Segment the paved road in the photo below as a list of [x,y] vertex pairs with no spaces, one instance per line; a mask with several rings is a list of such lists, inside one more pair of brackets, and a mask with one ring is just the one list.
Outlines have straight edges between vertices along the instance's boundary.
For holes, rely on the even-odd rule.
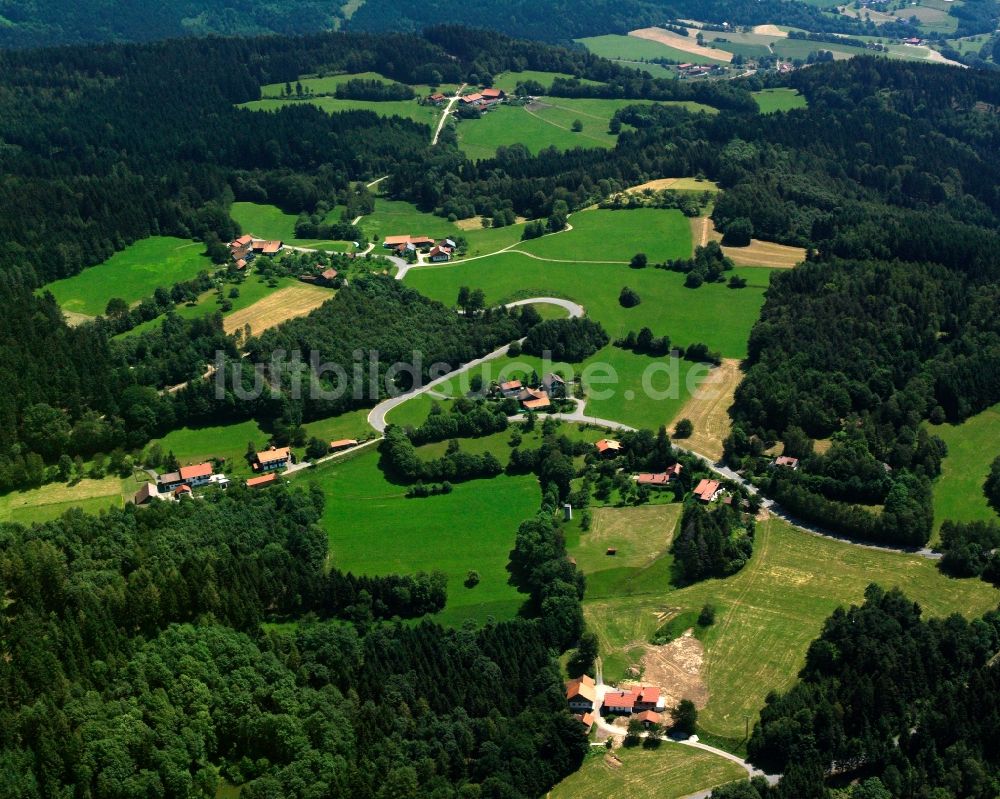
[[[330,454],[315,460],[314,464],[319,465],[337,459],[364,449],[380,441],[382,437],[377,437],[361,443],[359,445]],[[282,476],[290,475],[308,468],[312,465],[309,461],[301,461],[297,463],[291,464],[282,472]]]
[[439,138],[445,124],[455,104],[460,98],[462,92],[467,85],[466,83],[463,83],[456,92],[454,96],[450,98],[448,103],[442,113],[432,139],[432,146],[438,144]]
[[[505,345],[491,353],[467,363],[456,369],[404,394],[384,400],[372,409],[368,416],[368,422],[378,433],[383,433],[387,425],[386,416],[392,409],[417,396],[430,391],[459,374],[489,361],[505,355],[509,345]],[[559,298],[539,297],[514,302],[504,306],[509,308],[532,304],[551,304],[563,308],[573,317],[581,317],[584,313],[583,307],[575,303]]]

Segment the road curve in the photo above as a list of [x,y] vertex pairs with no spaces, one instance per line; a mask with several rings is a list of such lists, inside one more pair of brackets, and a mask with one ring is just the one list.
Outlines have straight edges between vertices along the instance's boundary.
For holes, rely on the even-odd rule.
[[[392,409],[421,394],[431,391],[437,386],[453,378],[463,372],[506,354],[509,345],[506,345],[482,357],[469,362],[419,387],[398,396],[387,399],[375,406],[368,415],[368,423],[379,433],[383,433],[387,427],[386,416]],[[581,317],[584,313],[583,306],[561,298],[540,297],[516,301],[503,306],[509,308],[532,304],[551,304],[565,309],[571,317]]]

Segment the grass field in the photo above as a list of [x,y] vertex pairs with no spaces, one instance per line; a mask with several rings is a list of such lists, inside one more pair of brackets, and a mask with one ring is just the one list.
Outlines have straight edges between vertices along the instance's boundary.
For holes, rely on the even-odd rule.
[[[481,119],[461,121],[457,127],[460,147],[473,160],[493,157],[498,147],[522,143],[533,153],[550,146],[563,150],[579,147],[614,147],[618,137],[608,133],[608,126],[616,110],[631,105],[649,105],[632,100],[552,98],[544,97],[529,106],[505,106],[486,114]],[[693,111],[717,112],[715,108],[694,102],[663,103],[681,106]],[[583,124],[583,130],[575,133],[571,127],[577,119]]]
[[807,107],[806,98],[793,89],[787,88],[777,88],[775,89],[767,89],[752,93],[760,109],[760,112],[765,114]]
[[325,96],[302,99],[265,99],[243,103],[239,107],[254,111],[276,111],[286,106],[299,103],[309,103],[328,113],[336,113],[359,110],[371,111],[382,117],[401,117],[431,127],[435,126],[442,110],[430,105],[421,105],[417,99],[392,101],[375,101],[340,99]]
[[250,476],[250,469],[245,459],[248,442],[253,441],[256,447],[262,448],[271,437],[254,420],[225,425],[194,428],[182,428],[172,431],[162,438],[151,442],[159,445],[164,453],[173,452],[181,465],[192,464],[215,458],[223,458],[226,462],[224,472],[231,477]]
[[[759,314],[770,273],[760,269],[738,269],[733,273],[748,278],[748,288],[733,291],[722,284],[705,285],[698,289],[684,289],[682,274],[653,269],[633,270],[626,265],[543,262],[513,253],[506,253],[494,257],[442,267],[419,268],[408,273],[405,282],[429,297],[453,305],[460,285],[484,289],[488,304],[493,304],[531,296],[562,296],[583,304],[590,316],[602,322],[612,339],[647,325],[658,335],[668,334],[674,342],[686,345],[700,340],[730,358],[745,358],[749,331]],[[619,290],[626,285],[634,289],[643,300],[638,307],[623,309],[618,302]]]
[[997,519],[997,515],[989,506],[983,493],[983,486],[991,463],[1000,453],[1000,403],[958,425],[947,424],[929,427],[929,431],[943,439],[948,447],[948,454],[942,463],[942,474],[934,486],[935,537],[943,520],[966,521]]
[[826,42],[818,42],[800,39],[785,39],[776,39],[773,44],[773,52],[786,60],[806,59],[810,53],[823,50],[832,52],[835,60],[845,59],[864,54],[865,50],[859,48],[833,44]]
[[821,538],[796,530],[778,519],[759,523],[753,559],[741,572],[725,580],[710,580],[679,590],[672,590],[663,576],[669,573],[669,554],[652,566],[634,570],[630,584],[631,596],[590,597],[584,601],[588,623],[600,639],[606,679],[617,680],[666,616],[697,611],[708,601],[718,608],[717,622],[700,634],[706,649],[702,678],[707,682],[708,704],[700,715],[699,724],[710,734],[732,739],[743,738],[746,716],[754,717],[763,705],[767,692],[788,689],[802,665],[808,644],[819,634],[823,621],[837,606],[862,601],[864,588],[874,580],[888,588],[899,586],[930,615],[942,616],[957,612],[972,617],[998,605],[1000,591],[979,580],[954,580],[941,575],[933,561],[914,556],[883,552]]
[[[332,566],[359,574],[411,573],[418,570],[440,569],[448,575],[448,605],[435,619],[446,624],[458,624],[469,618],[482,622],[491,617],[499,620],[513,618],[525,598],[507,583],[506,565],[519,523],[535,512],[541,497],[535,476],[515,477],[502,476],[489,481],[474,481],[456,485],[452,494],[420,499],[406,499],[404,487],[389,484],[377,467],[378,453],[371,449],[345,461],[335,461],[304,473],[296,480],[314,482],[322,488],[328,501],[321,521],[329,536]],[[469,570],[479,571],[482,581],[471,590],[462,585]]]
[[603,748],[589,755],[580,770],[563,780],[547,795],[547,799],[605,799],[612,796],[621,799],[680,799],[703,789],[746,778],[746,771],[737,764],[711,753],[674,743],[665,743],[655,750],[620,748],[611,757]]
[[136,242],[101,264],[87,268],[77,275],[47,284],[43,289],[51,292],[65,311],[93,316],[104,313],[108,300],[116,296],[131,304],[150,294],[158,287],[169,287],[177,282],[195,277],[201,270],[212,270],[216,268],[204,254],[204,244],[172,237],[152,237]]
[[[708,64],[717,63],[716,59],[684,52],[654,41],[631,36],[619,35],[606,35],[602,36],[589,37],[576,40],[594,54],[602,57],[616,60],[637,61],[665,58],[689,63]],[[650,63],[649,67],[658,66]]]
[[319,287],[298,283],[274,291],[251,305],[226,316],[224,322],[225,332],[231,333],[249,326],[252,335],[256,335],[289,319],[304,316],[334,296],[334,291]]
[[735,391],[742,378],[738,360],[727,359],[701,382],[698,390],[677,413],[677,419],[688,418],[693,424],[693,434],[682,442],[683,445],[715,461],[722,458],[724,441],[731,433],[731,421],[728,411],[733,404]]
[[[280,240],[291,245],[346,252],[354,249],[350,242],[306,239],[296,239],[295,234],[296,215],[288,214],[275,206],[248,202],[234,202],[229,213],[245,232],[261,238]],[[327,216],[327,221],[339,221],[340,210],[336,209]]]
[[[554,79],[559,78],[570,79],[571,75],[564,73],[558,73],[527,70],[518,72],[502,72],[494,77],[493,86],[511,94],[515,91],[517,84],[521,82],[534,81],[549,89]],[[581,78],[581,83],[585,85],[598,85],[596,81]]]
[[100,480],[83,479],[74,484],[50,483],[39,488],[0,495],[0,522],[15,522],[25,524],[44,522],[56,518],[71,508],[79,508],[88,513],[94,514],[112,507],[122,508],[126,498],[131,498],[140,486],[132,477],[123,479],[116,476],[110,476]]
[[[395,83],[393,80],[375,72],[342,74],[319,77],[301,77],[300,81],[304,90],[310,90],[314,94],[334,94],[338,86],[345,84],[351,79],[376,80],[382,83]],[[261,91],[262,98],[280,99],[285,88],[285,83],[275,83],[262,86]],[[454,84],[442,84],[434,88],[443,93],[449,94],[454,92],[458,87]],[[430,93],[430,86],[413,84],[411,88],[420,96]],[[292,82],[292,90],[295,91],[295,82]]]
[[[286,288],[305,285],[293,278],[279,278],[275,287],[271,286],[252,272],[244,282],[238,285],[239,297],[228,299],[232,304],[232,309],[224,314],[225,318],[238,313],[274,293]],[[208,315],[220,310],[216,300],[217,294],[213,289],[202,294],[194,305],[183,304],[175,306],[175,311],[180,318],[191,319]],[[138,325],[130,331],[120,334],[117,338],[123,338],[140,334],[159,327],[165,317],[161,316]],[[233,285],[226,284],[222,292],[227,298]]]

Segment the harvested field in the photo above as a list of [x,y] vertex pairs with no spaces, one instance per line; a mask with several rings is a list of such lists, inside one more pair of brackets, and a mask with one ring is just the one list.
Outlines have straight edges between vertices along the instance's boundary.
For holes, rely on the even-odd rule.
[[643,672],[642,683],[660,687],[667,713],[678,705],[682,699],[691,699],[699,710],[707,706],[709,697],[707,686],[701,674],[704,661],[704,646],[689,629],[684,634],[668,644],[660,646],[649,645],[641,660]]
[[[454,223],[457,228],[464,231],[474,231],[483,230],[485,226],[483,224],[484,217],[480,216],[476,216],[466,219],[458,220]],[[522,224],[528,221],[526,217],[517,216],[515,224]]]
[[668,189],[676,191],[705,191],[716,193],[720,190],[715,182],[707,180],[700,180],[690,177],[683,177],[679,178],[664,178],[652,180],[639,185],[628,188],[626,193],[640,193],[646,190],[660,191]]
[[[738,266],[755,266],[773,268],[791,269],[805,259],[805,249],[753,239],[748,247],[724,247],[724,253]],[[712,220],[707,217],[698,217],[691,220],[694,244],[704,246],[710,240],[721,241],[722,236],[714,227]]]
[[248,307],[230,315],[223,320],[226,333],[232,333],[249,325],[252,333],[256,335],[289,319],[305,315],[333,297],[333,292],[317,287],[302,284],[281,289]]
[[780,29],[777,25],[771,24],[762,24],[753,27],[753,33],[757,34],[782,38],[787,38],[788,34],[787,32]]
[[734,401],[734,395],[742,376],[739,360],[733,359],[724,359],[721,365],[713,369],[678,413],[677,419],[689,418],[694,426],[693,434],[680,444],[714,460],[722,459],[724,440],[731,432],[731,422],[728,412]]
[[638,38],[657,42],[691,54],[709,58],[723,62],[732,62],[733,54],[726,51],[709,48],[699,45],[693,37],[685,37],[661,28],[653,27],[630,31],[629,35]]
[[67,325],[74,327],[92,321],[95,317],[76,312],[63,310],[63,315]]

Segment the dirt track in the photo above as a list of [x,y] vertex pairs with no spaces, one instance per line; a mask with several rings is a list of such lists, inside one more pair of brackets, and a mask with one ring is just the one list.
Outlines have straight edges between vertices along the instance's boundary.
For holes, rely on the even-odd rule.
[[223,324],[227,334],[243,329],[248,323],[254,336],[289,319],[305,315],[334,296],[332,292],[318,287],[304,284],[300,286],[291,286],[279,290],[251,305],[226,317]]
[[699,45],[694,37],[685,37],[661,28],[652,27],[630,31],[628,35],[639,38],[657,42],[691,54],[700,56],[723,62],[732,62],[733,54],[729,52],[710,48]]

